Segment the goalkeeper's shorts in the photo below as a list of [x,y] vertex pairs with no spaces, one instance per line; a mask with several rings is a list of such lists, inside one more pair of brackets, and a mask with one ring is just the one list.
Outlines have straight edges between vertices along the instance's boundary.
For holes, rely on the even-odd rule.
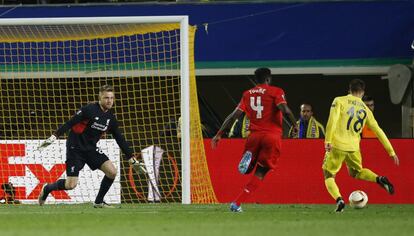
[[90,168],[91,170],[95,170],[101,167],[101,165],[109,159],[103,152],[97,149],[98,150],[90,151],[80,151],[72,149],[71,149],[67,151],[66,164],[66,172],[67,176],[79,176],[79,173],[83,168],[86,163]]

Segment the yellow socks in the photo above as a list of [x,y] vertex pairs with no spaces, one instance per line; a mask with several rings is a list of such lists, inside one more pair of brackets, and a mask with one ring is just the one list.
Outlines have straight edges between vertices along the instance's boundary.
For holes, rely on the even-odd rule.
[[340,198],[341,196],[339,189],[336,183],[334,178],[328,178],[326,179],[325,180],[325,185],[327,189],[327,190],[334,199],[335,200],[337,200],[339,196]]

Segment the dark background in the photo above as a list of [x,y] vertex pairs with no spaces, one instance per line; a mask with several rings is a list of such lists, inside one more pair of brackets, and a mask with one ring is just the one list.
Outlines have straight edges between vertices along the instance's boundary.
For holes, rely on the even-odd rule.
[[[235,63],[265,61],[289,61],[299,65],[305,60],[341,60],[364,59],[376,60],[381,59],[411,59],[413,54],[410,48],[411,43],[414,38],[414,1],[400,0],[398,1],[375,1],[363,2],[359,1],[305,2],[301,1],[289,2],[246,2],[242,3],[228,2],[199,4],[201,3],[166,3],[88,5],[66,5],[8,6],[0,8],[1,18],[60,17],[137,16],[188,15],[190,24],[198,27],[195,46],[195,57],[196,63],[229,62]],[[206,32],[204,24],[208,25]]]
[[[389,97],[388,84],[388,80],[382,80],[380,75],[319,75],[314,74],[310,75],[274,75],[272,84],[281,88],[285,91],[288,104],[298,119],[299,115],[299,107],[304,102],[312,104],[315,118],[325,126],[329,115],[330,104],[336,96],[342,96],[347,94],[349,81],[353,79],[358,78],[364,80],[366,84],[366,94],[373,97],[376,105],[374,114],[379,124],[390,138],[397,138],[401,136],[401,109],[399,105],[392,104]],[[238,103],[241,97],[243,91],[253,87],[253,76],[198,76],[197,81],[198,91],[201,109],[201,113],[202,123],[214,132],[205,134],[210,137],[217,130],[227,115],[231,113]]]

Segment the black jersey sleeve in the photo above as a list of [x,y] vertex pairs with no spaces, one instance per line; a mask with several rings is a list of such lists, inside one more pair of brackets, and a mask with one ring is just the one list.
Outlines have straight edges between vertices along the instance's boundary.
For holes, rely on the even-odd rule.
[[112,122],[110,130],[110,132],[114,138],[121,149],[125,154],[126,159],[130,159],[133,155],[133,152],[129,145],[120,131],[118,122],[116,119],[112,119],[111,122]]
[[88,107],[84,106],[74,114],[74,116],[55,131],[54,135],[57,137],[59,137],[65,133],[75,125],[80,122],[86,119],[87,108]]

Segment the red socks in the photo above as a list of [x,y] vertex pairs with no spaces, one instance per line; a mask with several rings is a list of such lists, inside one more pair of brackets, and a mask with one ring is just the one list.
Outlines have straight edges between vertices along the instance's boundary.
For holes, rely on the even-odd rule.
[[257,177],[254,175],[253,175],[249,182],[246,185],[243,190],[240,194],[236,199],[235,202],[239,207],[242,202],[243,202],[259,187],[262,182],[262,180]]

